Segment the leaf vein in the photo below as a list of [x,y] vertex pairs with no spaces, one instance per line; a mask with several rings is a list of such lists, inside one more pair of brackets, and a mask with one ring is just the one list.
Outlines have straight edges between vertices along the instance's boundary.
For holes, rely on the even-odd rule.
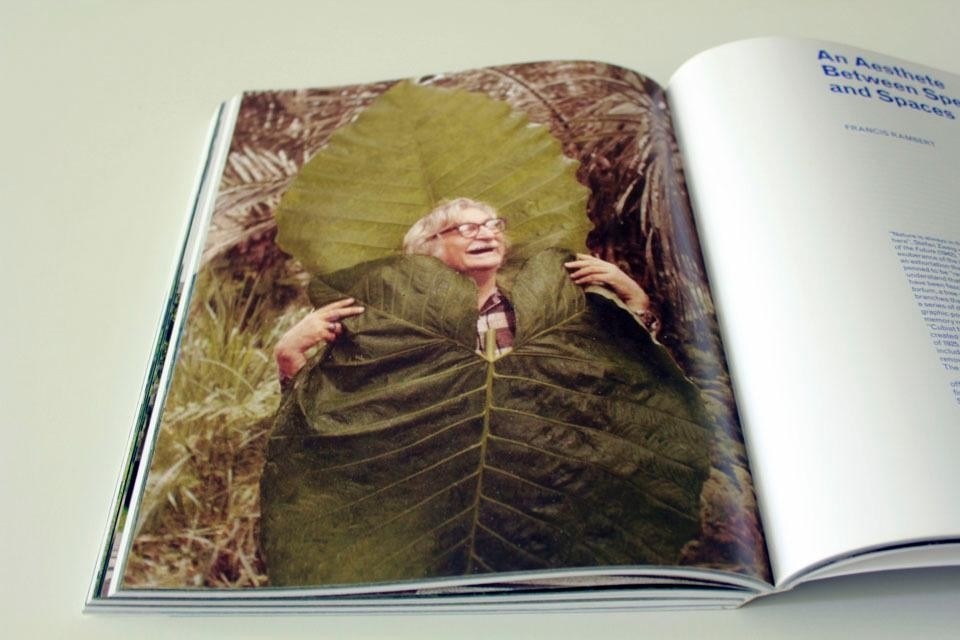
[[449,424],[434,432],[409,444],[386,451],[379,454],[339,465],[330,466],[324,468],[324,472],[335,470],[339,470],[385,458],[415,447],[420,445],[450,430],[474,420],[482,414],[475,414]]
[[[507,412],[534,418],[540,420],[561,426],[568,427],[600,438],[616,440],[618,443],[630,445],[647,453],[652,456],[664,459],[677,465],[689,470],[695,470],[688,464],[670,457],[665,454],[653,451],[640,443],[634,442],[598,429],[550,418],[540,415],[513,409],[498,407],[499,411]],[[491,438],[498,438],[502,440],[512,440],[503,436],[491,435]]]
[[[367,530],[353,543],[346,547],[346,551],[352,549],[365,539],[369,538],[375,533],[418,508],[430,502],[456,486],[470,480],[478,475],[478,471],[471,474],[444,487],[418,502],[400,511]],[[325,517],[330,514],[322,514],[317,517]],[[341,510],[337,508],[334,512]]]
[[[322,515],[322,517],[327,517],[348,509],[351,509],[362,503],[367,501],[374,497],[394,488],[407,481],[422,475],[441,466],[453,459],[470,451],[479,447],[479,443],[462,450],[457,451],[450,455],[409,475],[400,478],[356,499],[340,505],[337,508]],[[438,493],[445,491],[466,479],[477,473],[475,473],[448,485],[441,489]],[[402,514],[406,512],[406,509],[399,512]]]
[[[459,518],[470,512],[471,508],[469,505],[468,507],[429,530],[421,533],[396,550],[384,557],[385,561],[393,558],[402,553],[422,540],[431,536]],[[451,549],[463,544],[467,539],[467,535],[452,545]],[[449,552],[449,549],[439,554],[441,556]]]
[[652,503],[685,519],[690,519],[690,515],[650,494],[650,491],[628,478],[618,474],[604,465],[598,464],[590,460],[583,459],[538,447],[531,444],[509,438],[494,436],[490,438],[510,443],[554,458],[570,460],[596,469],[636,489],[641,493]]
[[521,555],[526,557],[546,567],[549,567],[549,563],[528,551],[517,545],[490,528],[478,522],[478,528],[483,530],[493,537],[499,540],[506,546],[513,549]]
[[470,560],[475,562],[480,565],[485,572],[490,573],[496,573],[496,570],[485,562],[484,560],[473,552],[470,552]]

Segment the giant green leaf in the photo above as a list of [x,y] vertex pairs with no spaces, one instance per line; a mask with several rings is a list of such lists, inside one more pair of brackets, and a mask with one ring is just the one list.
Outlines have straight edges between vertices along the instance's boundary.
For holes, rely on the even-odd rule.
[[568,256],[562,251],[544,251],[523,264],[508,287],[518,317],[514,350],[496,359],[476,353],[476,289],[472,282],[428,256],[391,257],[314,279],[310,291],[317,306],[350,295],[363,302],[367,311],[344,322],[346,332],[299,375],[280,408],[262,479],[261,539],[272,585],[310,585],[386,581],[492,572],[600,565],[675,564],[680,548],[698,532],[699,494],[708,471],[707,436],[699,395],[667,354],[614,299],[587,293],[572,284],[562,263]]
[[511,238],[532,253],[551,246],[583,251],[588,225],[585,209],[589,191],[574,178],[579,163],[564,156],[559,143],[544,126],[531,124],[525,115],[512,111],[507,104],[473,92],[426,87],[403,81],[391,88],[351,123],[335,132],[325,147],[306,163],[282,199],[277,212],[278,246],[299,259],[309,271],[323,273],[398,253],[405,231],[442,200],[465,196],[494,205],[509,222]]

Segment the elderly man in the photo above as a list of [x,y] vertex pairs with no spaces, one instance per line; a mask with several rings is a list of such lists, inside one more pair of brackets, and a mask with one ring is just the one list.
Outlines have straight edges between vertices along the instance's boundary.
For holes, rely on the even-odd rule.
[[[454,270],[472,279],[477,286],[478,332],[477,350],[483,353],[488,330],[492,329],[496,342],[494,353],[501,356],[512,348],[515,325],[514,311],[509,301],[498,289],[496,279],[508,247],[504,231],[506,223],[490,205],[466,198],[458,198],[440,205],[413,225],[403,239],[404,254],[434,256]],[[322,341],[335,341],[343,329],[340,319],[363,313],[364,307],[355,305],[354,298],[347,298],[324,306],[310,313],[281,338],[275,350],[281,382],[285,384],[306,364],[308,351]],[[600,285],[609,287],[649,330],[656,330],[657,319],[651,308],[650,298],[639,285],[615,265],[586,254],[577,254],[577,259],[565,264],[573,281],[579,285]]]

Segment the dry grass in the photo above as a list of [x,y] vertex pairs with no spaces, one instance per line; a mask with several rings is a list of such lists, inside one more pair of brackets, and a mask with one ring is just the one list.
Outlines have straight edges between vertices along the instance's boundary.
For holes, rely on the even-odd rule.
[[238,587],[261,586],[267,582],[257,548],[257,530],[259,519],[259,483],[266,442],[280,395],[271,350],[279,336],[296,320],[299,310],[278,314],[259,291],[256,277],[237,279],[207,269],[198,281],[190,318],[166,404],[139,517],[137,534],[123,580],[126,587]]

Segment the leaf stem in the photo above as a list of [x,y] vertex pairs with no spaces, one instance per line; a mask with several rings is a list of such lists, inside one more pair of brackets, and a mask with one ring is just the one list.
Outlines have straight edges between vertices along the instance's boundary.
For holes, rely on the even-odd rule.
[[473,519],[469,536],[470,545],[467,568],[464,574],[469,576],[473,571],[473,563],[476,556],[476,537],[479,524],[479,513],[483,488],[486,450],[490,434],[490,417],[493,400],[493,388],[495,349],[495,328],[489,327],[485,334],[484,357],[488,361],[487,368],[485,402],[483,414],[483,427],[481,437],[481,446],[479,456],[479,464],[476,494],[473,506]]

